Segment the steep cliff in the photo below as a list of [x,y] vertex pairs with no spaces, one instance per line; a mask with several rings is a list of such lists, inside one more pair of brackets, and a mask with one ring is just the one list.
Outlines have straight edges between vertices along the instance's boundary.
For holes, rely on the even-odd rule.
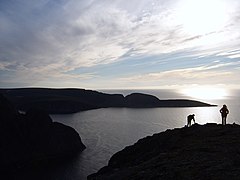
[[222,125],[212,124],[200,125],[196,124],[188,128],[187,127],[169,130],[141,139],[133,145],[127,147],[121,151],[113,155],[109,161],[108,166],[102,168],[95,174],[88,176],[89,180],[106,180],[110,179],[121,180],[154,179],[169,179],[173,180],[180,179],[190,180],[193,179],[210,180],[214,179],[218,180],[229,179],[239,179],[240,175],[240,126],[235,124],[223,126]]
[[5,97],[0,94],[0,168],[1,176],[3,179],[3,174],[7,173],[8,174],[15,173],[28,166],[35,164],[44,163],[42,162],[48,163],[60,158],[64,158],[69,157],[85,149],[86,148],[77,132],[72,128],[56,122],[52,122],[52,120],[48,114],[41,110],[32,109],[28,111],[24,114],[19,113],[9,101]]

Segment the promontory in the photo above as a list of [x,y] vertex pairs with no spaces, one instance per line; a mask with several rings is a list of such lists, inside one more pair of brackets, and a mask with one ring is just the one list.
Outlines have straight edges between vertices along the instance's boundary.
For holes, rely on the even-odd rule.
[[48,113],[53,114],[58,114],[73,113],[88,110],[100,108],[116,107],[139,108],[145,108],[168,107],[194,107],[213,106],[203,102],[193,100],[183,99],[167,99],[161,100],[156,97],[152,95],[139,93],[133,93],[124,97],[122,94],[108,94],[96,91],[91,90],[79,89],[60,89],[38,88],[21,88],[19,89],[0,89],[0,93],[4,94],[16,107],[19,110],[26,111],[32,108],[42,109]]

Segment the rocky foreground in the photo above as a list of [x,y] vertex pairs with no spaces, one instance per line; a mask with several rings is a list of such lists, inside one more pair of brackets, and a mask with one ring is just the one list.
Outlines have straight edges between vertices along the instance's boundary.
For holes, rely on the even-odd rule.
[[53,122],[49,115],[43,111],[31,109],[24,114],[19,113],[15,108],[5,97],[0,94],[0,179],[22,179],[17,175],[25,171],[30,174],[29,168],[48,165],[49,163],[69,157],[86,148],[77,132],[72,128],[56,122]]
[[121,151],[113,155],[108,164],[108,166],[104,167],[94,174],[88,176],[88,180],[107,180],[109,179],[120,180],[152,179],[169,179],[175,180],[179,179],[183,180],[198,179],[210,180],[236,179],[240,179],[240,126],[236,124],[223,126],[222,125],[212,124],[200,125],[196,124],[188,128],[186,127],[177,129],[169,130],[141,139],[133,145],[127,147]]

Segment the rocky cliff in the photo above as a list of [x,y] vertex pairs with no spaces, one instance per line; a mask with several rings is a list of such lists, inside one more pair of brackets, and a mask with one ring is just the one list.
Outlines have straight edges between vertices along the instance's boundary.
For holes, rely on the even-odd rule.
[[166,179],[174,180],[179,179],[190,180],[194,179],[207,180],[239,179],[240,175],[240,126],[235,124],[223,126],[222,125],[212,124],[200,125],[196,124],[188,128],[187,127],[169,130],[141,139],[133,145],[127,147],[121,151],[113,155],[109,161],[108,166],[102,168],[95,174],[88,176],[88,180],[104,180],[113,179],[117,180],[158,179]]
[[41,110],[35,110],[33,109],[28,111],[24,114],[19,113],[9,101],[5,97],[0,94],[0,173],[0,178],[3,178],[3,174],[13,175],[20,171],[26,167],[30,167],[34,164],[49,163],[57,159],[69,157],[81,151],[86,148],[77,132],[72,128],[56,122],[52,122],[52,120],[49,115]]

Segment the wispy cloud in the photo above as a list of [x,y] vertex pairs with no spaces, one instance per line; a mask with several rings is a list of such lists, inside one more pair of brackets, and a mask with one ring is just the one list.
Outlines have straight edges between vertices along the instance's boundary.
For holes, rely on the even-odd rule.
[[[187,57],[200,58],[216,55],[232,58],[239,58],[239,51],[232,52],[239,44],[239,40],[240,34],[238,30],[240,28],[239,13],[236,9],[238,8],[240,3],[234,0],[230,0],[234,5],[230,14],[230,20],[224,29],[217,31],[204,34],[190,34],[184,31],[184,25],[176,21],[178,15],[176,9],[176,5],[185,1],[183,0],[158,1],[152,0],[135,0],[127,2],[121,0],[113,1],[107,0],[99,1],[93,0],[87,1],[83,0],[79,1],[69,0],[41,0],[37,2],[23,1],[0,1],[0,8],[0,83],[6,86],[8,81],[28,83],[42,82],[42,84],[47,81],[54,81],[61,78],[67,81],[71,79],[80,86],[85,85],[82,79],[92,79],[96,78],[96,84],[99,76],[96,72],[90,72],[83,74],[71,74],[71,72],[79,68],[86,67],[95,67],[106,64],[113,64],[119,61],[131,61],[134,57],[161,56],[164,54],[170,54],[174,52],[182,52],[181,57]],[[180,72],[174,70],[167,72],[161,72],[157,75],[153,72],[147,75],[152,77],[150,78],[172,76],[172,80]],[[208,75],[204,71],[200,71],[192,65],[193,71],[184,71],[185,77],[196,71],[204,77]],[[172,59],[169,69],[177,56],[172,56],[167,59]],[[166,59],[159,59],[152,63],[166,62]],[[220,77],[221,72],[212,72],[219,74]]]
[[[237,63],[229,63],[203,66],[192,68],[178,69],[160,72],[151,73],[136,75],[128,77],[120,78],[119,81],[124,82],[128,84],[135,83],[135,85],[140,84],[143,86],[143,84],[147,87],[151,85],[151,84],[157,86],[180,86],[196,84],[202,85],[207,84],[211,85],[214,84],[227,84],[231,85],[233,84],[237,85],[239,80],[240,80],[239,75],[240,75],[239,71],[235,68],[232,68],[233,67],[239,66],[240,62],[235,62]],[[231,69],[232,70],[225,70],[229,68],[226,67],[231,67]],[[226,69],[222,68],[225,67]],[[228,80],[231,79],[231,81]]]

